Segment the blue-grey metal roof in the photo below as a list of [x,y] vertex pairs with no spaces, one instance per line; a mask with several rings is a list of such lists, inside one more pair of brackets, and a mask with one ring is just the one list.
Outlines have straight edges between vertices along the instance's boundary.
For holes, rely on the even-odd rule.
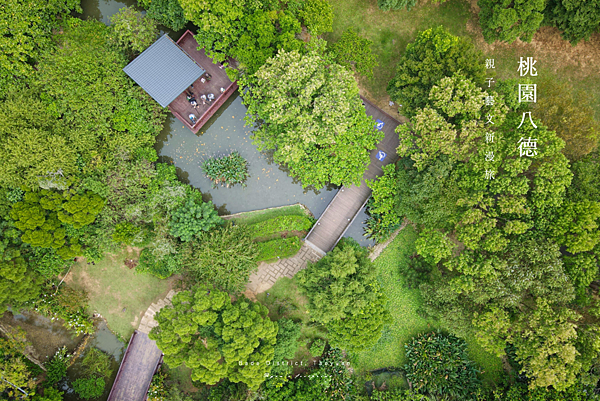
[[122,70],[126,73],[163,107],[167,106],[205,72],[201,67],[166,34],[165,34],[143,52]]

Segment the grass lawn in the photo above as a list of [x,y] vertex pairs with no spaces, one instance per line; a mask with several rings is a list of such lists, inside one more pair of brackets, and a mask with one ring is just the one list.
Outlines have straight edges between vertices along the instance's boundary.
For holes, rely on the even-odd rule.
[[302,205],[298,204],[293,205],[291,205],[274,208],[260,210],[235,214],[230,217],[226,216],[222,216],[222,217],[233,220],[237,223],[252,224],[259,223],[275,217],[293,215],[312,217]]
[[[415,252],[414,242],[418,236],[412,226],[408,225],[394,240],[374,262],[379,270],[379,279],[389,301],[389,309],[392,315],[393,323],[385,329],[380,340],[372,349],[358,354],[353,367],[359,371],[372,370],[387,367],[400,367],[404,364],[405,358],[403,345],[414,336],[429,330],[434,330],[441,327],[438,322],[422,318],[417,312],[422,300],[418,289],[408,289],[405,285],[404,277],[399,273],[399,267],[408,262],[408,257]],[[486,371],[483,375],[485,381],[489,383],[498,381],[502,373],[501,360],[486,352],[477,345],[473,339],[467,339],[469,355]]]
[[151,303],[163,298],[172,287],[176,276],[163,280],[148,274],[136,273],[135,269],[128,268],[124,263],[125,259],[138,259],[139,251],[131,249],[122,251],[116,255],[107,254],[104,260],[93,265],[81,260],[75,264],[66,280],[68,284],[76,288],[86,290],[89,296],[89,310],[99,312],[106,320],[111,330],[127,340],[138,326],[143,315]]
[[[377,104],[380,108],[398,118],[397,108],[388,106],[389,97],[386,92],[387,84],[394,75],[397,63],[409,42],[414,40],[418,32],[441,24],[453,34],[471,37],[477,48],[483,51],[486,57],[495,59],[496,78],[520,78],[517,70],[520,57],[532,56],[537,60],[538,76],[570,81],[576,90],[585,90],[591,93],[596,100],[600,98],[600,75],[592,73],[600,62],[600,34],[594,34],[590,42],[580,42],[576,47],[561,38],[558,29],[543,26],[538,32],[531,43],[517,41],[511,44],[500,43],[488,44],[484,41],[476,14],[476,0],[451,0],[437,6],[428,2],[421,2],[410,11],[400,10],[383,12],[377,6],[377,0],[329,0],[334,9],[333,32],[324,36],[327,41],[337,41],[347,28],[352,28],[359,33],[373,42],[372,48],[374,53],[378,58],[379,66],[375,68],[373,79],[360,78],[361,93]],[[593,105],[596,113],[596,118],[600,118],[600,101],[594,101]]]

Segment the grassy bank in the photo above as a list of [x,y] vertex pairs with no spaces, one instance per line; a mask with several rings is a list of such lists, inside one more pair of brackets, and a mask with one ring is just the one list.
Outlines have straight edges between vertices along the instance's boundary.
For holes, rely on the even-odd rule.
[[[373,349],[360,353],[355,361],[355,368],[359,371],[373,370],[386,367],[401,367],[405,362],[405,355],[403,345],[414,336],[427,331],[441,328],[438,322],[423,318],[417,312],[422,302],[419,290],[407,288],[404,277],[399,273],[401,267],[407,263],[410,255],[414,253],[417,234],[409,224],[394,240],[374,262],[379,270],[378,278],[389,301],[388,305],[393,320],[391,325],[385,329],[380,340]],[[502,367],[501,360],[488,353],[478,346],[473,339],[467,338],[469,356],[484,369],[483,379],[490,384],[499,380],[502,374]]]
[[124,264],[125,259],[137,260],[139,256],[139,251],[131,249],[122,251],[115,255],[106,254],[105,259],[93,265],[84,261],[78,262],[74,265],[67,279],[69,285],[79,289],[84,289],[89,294],[89,307],[91,311],[97,311],[106,319],[110,329],[127,340],[139,325],[141,318],[151,303],[165,296],[176,278],[172,277],[166,280],[162,280],[148,274],[136,273],[135,269],[131,269]]
[[250,224],[256,224],[276,217],[285,216],[309,216],[305,208],[299,204],[292,205],[247,212],[240,213],[229,216],[221,216],[227,219],[232,220],[237,223]]

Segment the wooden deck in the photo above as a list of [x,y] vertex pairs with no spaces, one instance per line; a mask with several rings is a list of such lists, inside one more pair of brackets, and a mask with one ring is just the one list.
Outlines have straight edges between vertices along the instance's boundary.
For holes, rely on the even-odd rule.
[[[383,175],[382,166],[396,162],[398,157],[396,151],[399,144],[399,137],[394,131],[400,123],[365,99],[361,97],[365,106],[367,114],[373,117],[374,121],[378,119],[384,122],[383,130],[386,136],[370,154],[371,163],[365,172],[360,186],[342,187],[335,196],[305,239],[305,243],[318,252],[323,255],[332,250],[345,233],[371,196],[371,189],[365,184],[365,179],[373,179]],[[380,150],[388,154],[382,162],[377,159],[377,155]]]
[[[219,68],[219,65],[213,63],[212,59],[208,57],[203,49],[198,50],[198,45],[191,31],[187,30],[176,43],[201,67],[207,72],[192,84],[194,88],[189,90],[193,92],[198,103],[198,107],[194,109],[186,98],[186,93],[184,92],[177,97],[174,101],[169,104],[168,108],[179,120],[193,132],[197,133],[200,129],[235,91],[238,87],[237,83],[230,81],[224,69]],[[200,96],[209,94],[210,93],[214,94],[215,98],[212,102],[203,105]],[[192,125],[188,117],[192,112],[198,119],[196,123]],[[202,83],[200,79],[205,78],[207,73],[213,78],[209,81]],[[221,94],[220,88],[226,90]]]
[[155,341],[149,339],[147,334],[140,332],[136,330],[130,340],[112,388],[107,401],[145,401],[152,378],[162,360],[162,353],[156,345]]

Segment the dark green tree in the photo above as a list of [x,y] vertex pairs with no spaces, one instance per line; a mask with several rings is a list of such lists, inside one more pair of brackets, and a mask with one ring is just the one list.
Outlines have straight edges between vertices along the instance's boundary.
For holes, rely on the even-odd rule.
[[554,26],[561,30],[564,39],[570,41],[573,45],[577,44],[580,40],[589,40],[591,35],[600,30],[600,1],[596,0],[549,0],[544,11],[544,23]]
[[333,30],[332,26],[333,20],[333,8],[327,0],[307,0],[303,2],[302,8],[299,13],[302,18],[304,24],[310,31],[311,35],[316,36],[320,35],[326,32],[332,32]]
[[479,0],[477,4],[480,8],[479,19],[485,39],[489,44],[497,40],[511,43],[518,38],[526,42],[530,42],[544,19],[544,11],[546,4],[546,0]]
[[408,44],[405,52],[398,63],[395,76],[388,84],[387,91],[393,101],[402,105],[401,113],[409,117],[413,117],[419,109],[428,104],[430,90],[444,77],[450,77],[459,72],[466,78],[470,79],[478,86],[483,85],[486,72],[482,53],[476,50],[468,38],[453,36],[441,26],[420,32],[413,43]]

